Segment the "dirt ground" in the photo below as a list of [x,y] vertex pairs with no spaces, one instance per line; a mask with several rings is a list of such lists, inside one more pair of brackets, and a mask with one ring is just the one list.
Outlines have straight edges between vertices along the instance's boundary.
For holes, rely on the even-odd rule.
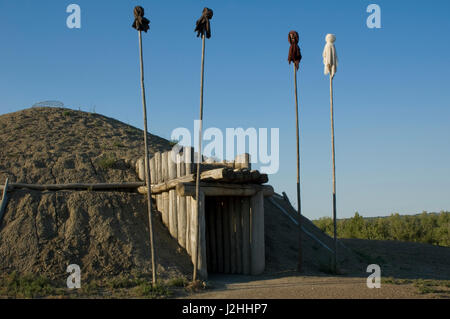
[[[242,298],[257,299],[346,299],[360,298],[364,299],[441,298],[450,299],[450,247],[440,247],[426,244],[390,241],[377,241],[353,239],[341,239],[338,246],[339,258],[339,275],[332,274],[330,263],[331,253],[309,235],[303,233],[303,248],[304,272],[300,274],[296,272],[298,252],[298,228],[291,219],[297,220],[295,212],[291,205],[276,194],[272,199],[276,202],[277,206],[269,199],[265,199],[266,245],[266,272],[262,277],[221,275],[217,274],[210,276],[209,283],[211,288],[200,293],[183,295],[179,297],[190,299],[238,299]],[[368,289],[366,283],[369,273],[365,272],[369,264],[378,264],[381,268],[382,285],[380,289]],[[314,226],[309,220],[303,219],[303,225],[306,230],[322,243],[330,248],[333,244],[332,239]],[[290,217],[282,213],[278,206],[282,206]]]
[[450,298],[450,290],[444,287],[445,291],[435,290],[437,292],[423,293],[412,283],[408,284],[392,284],[382,283],[379,289],[369,289],[366,284],[366,278],[356,277],[314,276],[305,276],[291,275],[264,277],[260,278],[244,277],[236,277],[216,275],[210,278],[212,287],[213,288],[202,293],[190,294],[181,298],[190,299],[399,299]]

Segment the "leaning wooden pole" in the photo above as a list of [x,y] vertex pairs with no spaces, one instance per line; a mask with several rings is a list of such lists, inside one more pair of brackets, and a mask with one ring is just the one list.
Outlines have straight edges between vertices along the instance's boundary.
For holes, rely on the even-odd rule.
[[301,205],[300,182],[300,149],[299,126],[299,111],[298,100],[297,77],[297,72],[299,68],[299,64],[302,58],[299,46],[298,47],[299,38],[299,34],[295,31],[290,31],[288,37],[289,42],[290,44],[289,55],[288,59],[289,63],[293,62],[295,99],[295,103],[296,107],[295,111],[296,115],[296,139],[297,161],[297,197],[298,219],[298,241],[299,245],[298,252],[298,263],[297,268],[298,272],[302,272],[303,268],[303,258],[302,235],[302,220]]
[[198,32],[197,36],[201,35],[202,41],[201,73],[200,94],[199,131],[198,141],[197,160],[196,187],[196,207],[194,220],[198,221],[194,225],[194,233],[197,239],[197,242],[194,248],[193,257],[193,282],[197,281],[198,257],[200,243],[199,214],[200,209],[205,209],[199,205],[204,205],[204,201],[200,201],[200,167],[202,159],[202,137],[203,107],[204,85],[204,72],[205,52],[206,38],[210,38],[211,34],[209,21],[213,15],[213,11],[208,8],[204,8],[201,18],[196,23],[196,31]]
[[147,114],[145,90],[144,79],[143,51],[142,46],[142,31],[146,32],[149,28],[149,22],[151,22],[144,17],[144,8],[137,6],[134,10],[135,20],[133,27],[138,30],[139,40],[140,67],[141,79],[141,85],[143,109],[144,129],[144,146],[145,150],[144,154],[145,166],[145,179],[148,191],[147,192],[149,231],[151,253],[152,271],[152,284],[156,286],[157,280],[157,276],[155,258],[154,237],[153,233],[152,212],[151,189],[151,175],[149,162],[148,141]]

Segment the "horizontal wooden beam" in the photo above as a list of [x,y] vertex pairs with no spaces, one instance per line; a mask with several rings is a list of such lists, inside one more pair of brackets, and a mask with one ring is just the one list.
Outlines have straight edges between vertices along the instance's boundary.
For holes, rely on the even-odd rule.
[[[208,170],[201,173],[201,181],[206,182],[212,181],[217,181],[229,183],[243,183],[260,184],[268,182],[268,178],[267,174],[262,174],[257,171],[243,170],[235,170],[228,168],[217,168],[219,169]],[[184,176],[161,183],[152,186],[152,194],[156,194],[168,191],[175,188],[180,183],[188,183],[195,182],[195,174],[189,174]],[[147,190],[147,186],[142,186],[138,188],[138,193],[146,194]]]
[[[106,190],[129,189],[137,189],[139,193],[145,194],[147,192],[147,188],[144,182],[131,182],[127,183],[96,183],[92,184],[86,183],[58,184],[51,184],[45,185],[18,183],[9,183],[9,189],[26,189],[42,191],[75,190]],[[244,170],[234,170],[230,168],[216,168],[218,169],[208,170],[201,173],[201,181],[205,182],[210,181],[212,182],[217,181],[225,182],[230,184],[241,185],[246,183],[251,184],[262,184],[268,182],[267,174],[262,174],[257,171]],[[188,174],[188,175],[153,185],[152,186],[152,193],[156,194],[168,191],[177,187],[178,184],[183,183],[190,183],[195,181],[195,174]],[[0,186],[1,191],[5,186]]]
[[[204,182],[200,184],[201,191],[204,192],[205,196],[242,196],[246,197],[255,195],[258,191],[263,191],[264,196],[271,196],[274,194],[274,190],[272,186],[268,185],[250,184],[242,184],[220,183],[204,183]],[[195,196],[195,183],[179,183],[176,187],[179,196]]]
[[[152,194],[158,194],[169,191],[170,190],[176,188],[176,186],[180,183],[187,182],[191,182],[195,181],[195,179],[194,174],[190,174],[185,176],[178,178],[165,182],[156,184],[157,185],[152,185],[151,188]],[[142,194],[146,194],[147,192],[147,186],[141,186],[139,187],[138,188],[138,192]]]
[[[50,190],[48,191],[67,190],[105,190],[128,189],[135,189],[146,184],[142,182],[130,182],[128,183],[98,183],[92,184],[84,183],[62,184],[57,184],[39,185],[35,184],[15,183],[10,183],[8,187],[9,190],[16,189],[26,189],[42,191]],[[0,186],[0,189],[4,190],[4,186]]]

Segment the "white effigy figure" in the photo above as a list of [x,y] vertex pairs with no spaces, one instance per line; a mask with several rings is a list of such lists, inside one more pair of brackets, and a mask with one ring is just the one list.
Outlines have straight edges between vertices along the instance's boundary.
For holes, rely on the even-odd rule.
[[330,74],[331,77],[334,78],[334,76],[337,71],[338,60],[336,50],[334,44],[334,43],[336,39],[335,35],[331,34],[327,34],[326,39],[326,44],[323,51],[324,73],[325,75]]

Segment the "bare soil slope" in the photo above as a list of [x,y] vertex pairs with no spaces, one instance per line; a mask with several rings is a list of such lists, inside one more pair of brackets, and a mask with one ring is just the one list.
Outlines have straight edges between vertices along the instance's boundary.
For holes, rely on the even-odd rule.
[[[0,227],[0,273],[12,272],[41,274],[54,279],[67,279],[66,266],[73,263],[79,264],[82,269],[83,278],[101,278],[130,273],[149,273],[151,270],[147,210],[144,196],[132,193],[116,192],[35,192],[17,190],[11,193],[3,221]],[[95,114],[57,108],[33,108],[0,116],[0,184],[9,176],[10,182],[36,183],[43,184],[83,182],[89,183],[139,181],[134,169],[127,164],[127,159],[137,158],[143,154],[142,131],[110,118]],[[191,272],[191,264],[188,256],[179,247],[162,224],[159,215],[155,222],[155,239],[158,258],[158,271],[162,277],[179,276]],[[170,149],[169,141],[150,134],[151,151]]]
[[[294,221],[298,222],[298,214],[288,201],[284,200],[280,195],[275,194],[272,198],[265,198],[266,272],[272,274],[283,272],[296,271],[298,263],[299,237],[298,233],[299,229],[297,224]],[[304,273],[310,274],[333,273],[332,263],[333,251],[334,248],[333,239],[319,229],[308,219],[302,216],[302,241]],[[339,273],[344,274],[348,274],[361,273],[365,268],[354,252],[340,243],[338,246]]]
[[369,263],[375,263],[381,266],[384,277],[391,277],[405,279],[421,279],[450,280],[450,247],[437,246],[428,244],[408,242],[353,239],[340,239],[344,244],[355,252],[360,260]]
[[[98,114],[84,112],[61,108],[32,108],[0,116],[0,183],[9,177],[11,182],[33,183],[42,184],[81,182],[91,183],[102,182],[138,181],[135,171],[125,163],[125,159],[135,159],[141,156],[144,152],[142,131],[118,121]],[[171,149],[168,141],[159,137],[149,134],[149,143],[151,152]]]
[[[407,242],[352,239],[338,239],[339,270],[341,275],[368,277],[367,266],[371,264],[378,264],[382,268],[382,277],[391,277],[399,279],[421,279],[450,280],[450,247],[443,247],[427,244]],[[266,250],[268,271],[273,273],[290,270],[295,270],[297,266],[298,234],[298,227],[293,223],[292,219],[298,220],[295,209],[280,196],[275,195],[270,199],[265,199],[266,235]],[[321,244],[333,249],[333,239],[314,225],[308,218],[302,218],[304,230],[303,235],[303,256],[305,268],[305,274],[330,273],[331,252]],[[291,217],[286,216],[280,209],[280,205]]]

